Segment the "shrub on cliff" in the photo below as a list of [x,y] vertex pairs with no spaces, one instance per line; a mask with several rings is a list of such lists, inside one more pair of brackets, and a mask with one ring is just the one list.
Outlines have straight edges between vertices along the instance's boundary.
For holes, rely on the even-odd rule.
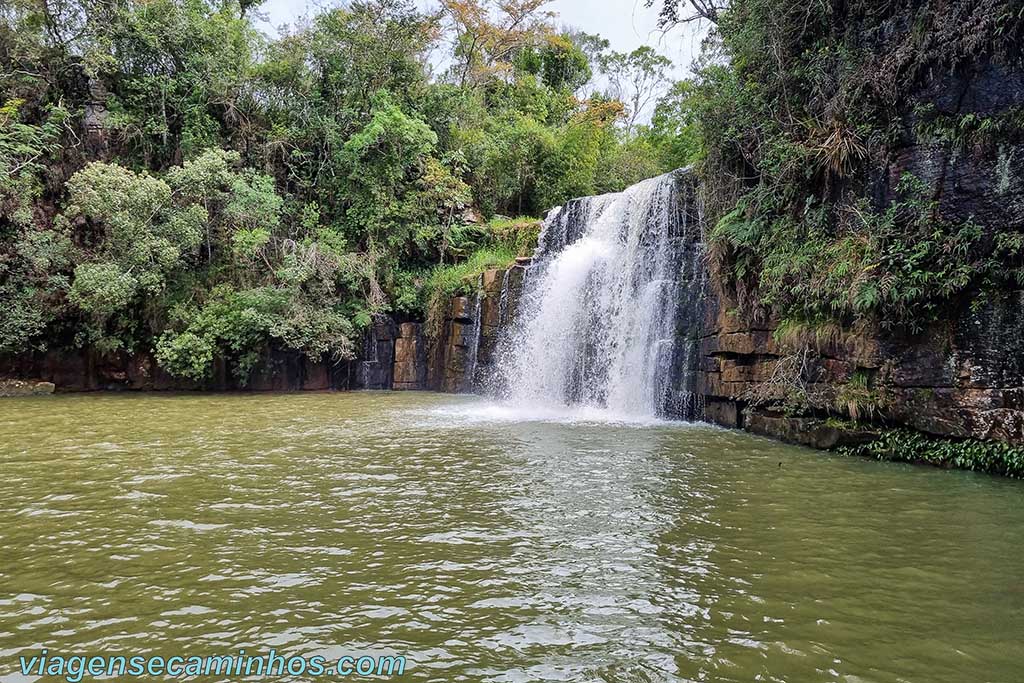
[[1024,153],[1024,101],[1001,84],[1024,79],[1024,12],[1010,0],[977,0],[957,3],[856,1],[802,4],[765,0],[734,0],[725,8],[711,2],[716,25],[700,71],[696,94],[700,131],[706,147],[703,165],[713,253],[721,280],[744,300],[762,300],[785,318],[807,322],[868,320],[914,331],[930,323],[958,296],[1024,284],[1024,181],[1020,166]]
[[201,306],[184,305],[174,311],[170,328],[157,340],[155,348],[157,361],[171,374],[202,382],[211,378],[214,358],[225,358],[243,385],[271,346],[304,354],[315,359],[326,357],[335,360],[353,358],[352,325],[339,311],[304,301],[300,293],[289,287],[262,287],[242,290],[220,285]]

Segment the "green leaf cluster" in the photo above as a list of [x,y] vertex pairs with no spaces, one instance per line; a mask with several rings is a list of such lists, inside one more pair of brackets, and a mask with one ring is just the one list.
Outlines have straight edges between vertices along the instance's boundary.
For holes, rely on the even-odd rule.
[[890,429],[882,432],[879,437],[866,444],[842,448],[838,451],[845,455],[865,456],[880,460],[929,464],[936,466],[970,470],[1024,479],[1024,448],[999,442],[971,440],[943,439],[904,429]]
[[[1024,17],[1008,3],[889,3],[870,0],[842,3],[785,4],[770,0],[735,0],[715,11],[715,21],[689,102],[703,147],[700,164],[705,183],[714,263],[723,284],[745,301],[763,301],[782,318],[815,324],[831,320],[847,326],[863,322],[914,332],[929,326],[952,302],[1024,283],[1021,237],[1024,232],[1024,207],[1011,205],[1022,185],[1014,154],[1024,143],[1019,107],[953,114],[938,111],[939,94],[962,86],[981,64],[1019,74],[1024,65]],[[974,159],[998,159],[993,191],[1007,195],[1005,218],[954,214],[943,200],[947,171],[969,154]],[[908,149],[924,161],[905,172]],[[670,17],[679,3],[666,3]]]

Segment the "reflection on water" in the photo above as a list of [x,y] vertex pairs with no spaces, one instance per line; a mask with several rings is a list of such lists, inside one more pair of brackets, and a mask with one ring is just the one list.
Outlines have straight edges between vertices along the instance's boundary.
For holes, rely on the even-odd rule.
[[1024,488],[1018,483],[983,476],[831,457],[705,426],[633,421],[599,413],[517,414],[472,398],[422,394],[344,394],[171,396],[74,396],[4,401],[0,406],[0,466],[5,486],[0,502],[0,681],[20,681],[16,658],[45,646],[55,653],[219,654],[277,648],[291,654],[396,653],[410,658],[404,681],[1018,681],[1024,648]]

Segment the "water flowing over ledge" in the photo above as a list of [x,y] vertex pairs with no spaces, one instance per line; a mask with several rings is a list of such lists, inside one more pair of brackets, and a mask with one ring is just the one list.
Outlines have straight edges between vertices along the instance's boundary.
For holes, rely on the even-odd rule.
[[605,409],[611,414],[638,417],[666,416],[700,418],[702,405],[695,397],[690,361],[694,354],[696,329],[690,329],[697,318],[706,283],[700,220],[695,200],[680,189],[686,172],[677,171],[638,183],[621,193],[577,199],[553,210],[547,217],[531,267],[527,268],[517,313],[499,343],[492,387],[507,403],[528,412],[570,406]]
[[[475,296],[453,299],[446,333],[434,357],[426,387],[488,394],[499,399],[501,409],[524,419],[599,419],[607,421],[680,419],[704,421],[820,448],[860,444],[877,437],[882,426],[866,423],[844,426],[847,403],[840,401],[859,382],[886,399],[886,420],[929,434],[1024,443],[1018,387],[1024,379],[1017,356],[1003,353],[1024,338],[1019,294],[956,313],[926,336],[906,337],[871,328],[817,341],[801,351],[800,342],[780,338],[779,322],[754,291],[723,286],[706,257],[698,178],[684,169],[637,184],[621,193],[576,199],[549,213],[534,257],[483,274]],[[795,415],[757,397],[773,391],[805,396],[805,410]]]

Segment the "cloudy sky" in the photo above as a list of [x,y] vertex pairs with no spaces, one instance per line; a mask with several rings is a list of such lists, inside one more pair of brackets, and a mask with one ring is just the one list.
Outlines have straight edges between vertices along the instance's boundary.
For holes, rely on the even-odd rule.
[[[644,7],[644,0],[554,0],[549,8],[558,14],[557,24],[577,27],[589,33],[598,33],[610,41],[612,49],[626,53],[641,45],[650,45],[674,62],[677,77],[686,76],[691,63],[698,55],[700,36],[696,29],[678,28],[666,35],[656,29],[657,9]],[[305,14],[314,14],[318,8],[338,4],[329,0],[268,0],[259,8],[267,17],[267,31],[282,24],[290,24]],[[427,8],[436,5],[436,0],[417,0],[421,7]]]

